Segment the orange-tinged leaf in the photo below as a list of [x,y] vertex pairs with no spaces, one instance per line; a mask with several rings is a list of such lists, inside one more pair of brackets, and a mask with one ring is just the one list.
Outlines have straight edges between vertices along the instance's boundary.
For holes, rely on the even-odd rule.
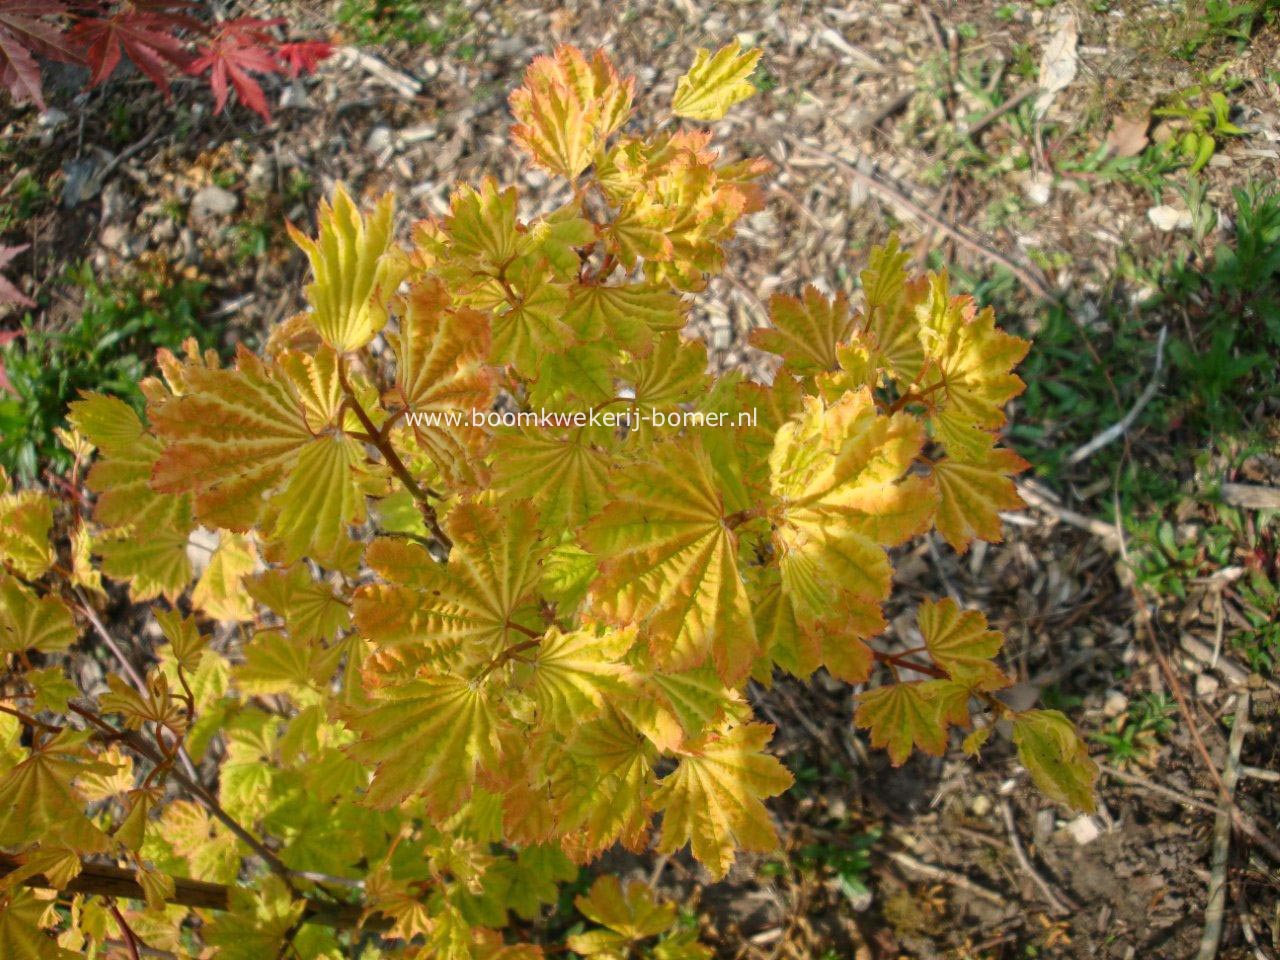
[[181,368],[185,391],[151,406],[153,426],[165,447],[153,469],[152,486],[165,493],[195,493],[197,518],[211,525],[246,530],[261,517],[266,495],[278,487],[295,465],[302,449],[315,439],[305,419],[304,408],[291,389],[289,379],[280,368],[266,364],[242,348],[236,370],[210,369],[192,363]]
[[[472,411],[487,411],[493,402],[494,384],[492,373],[485,365],[490,349],[490,333],[487,318],[474,310],[452,307],[445,287],[437,280],[414,283],[405,298],[396,350],[396,385],[399,398],[409,412],[414,432],[421,446],[443,474],[460,483],[477,478],[474,463],[481,458],[487,437],[483,430],[469,423]],[[461,417],[460,423],[448,423],[449,417]]]
[[725,524],[724,506],[705,453],[695,442],[677,441],[655,450],[656,462],[636,465],[620,478],[619,496],[585,532],[590,547],[603,559],[600,576],[593,589],[601,613],[612,622],[640,625],[659,663],[674,670],[697,666],[711,658],[724,681],[732,684],[746,677],[758,649],[747,594],[738,569],[736,534]]
[[349,724],[363,738],[346,749],[355,760],[378,765],[364,802],[380,809],[390,809],[411,796],[423,795],[429,810],[441,818],[453,814],[470,794],[479,766],[496,762],[498,718],[487,686],[450,675],[412,681],[385,691],[375,706],[349,717]]
[[1015,715],[1012,735],[1021,761],[1039,789],[1049,797],[1081,811],[1092,812],[1097,808],[1094,786],[1099,775],[1099,767],[1089,756],[1087,747],[1067,717],[1057,710],[1030,710]]
[[918,609],[918,624],[929,654],[937,665],[947,672],[951,679],[968,688],[987,691],[1009,686],[1010,680],[992,661],[1004,643],[1003,634],[988,629],[986,617],[979,611],[962,611],[954,600],[946,598],[938,602],[924,601]]
[[55,558],[49,537],[53,522],[52,499],[34,489],[12,493],[0,493],[0,562],[8,563],[23,576],[31,580],[38,579],[52,566]]
[[893,682],[859,694],[855,717],[855,726],[870,729],[872,747],[887,747],[892,764],[897,767],[905,761],[915,746],[934,756],[941,756],[947,748],[947,735],[938,713],[937,704],[929,697],[924,685],[927,681],[913,682]]
[[762,799],[780,794],[792,785],[793,777],[776,759],[763,752],[774,730],[768,724],[748,723],[706,737],[683,750],[677,769],[661,780],[653,803],[664,816],[658,850],[669,854],[689,841],[693,854],[716,879],[723,877],[735,858],[735,850],[770,851],[777,845],[777,837]]
[[978,456],[988,444],[984,431],[998,428],[1005,423],[1004,405],[1024,390],[1024,382],[1010,371],[1029,350],[1029,342],[1005,333],[996,327],[994,312],[989,306],[979,311],[971,296],[951,296],[947,274],[942,273],[931,276],[928,300],[918,315],[921,323],[920,338],[929,365],[917,389],[925,392],[940,383],[939,399],[930,398],[931,422],[935,435],[953,456]]
[[935,463],[932,474],[939,496],[936,524],[938,530],[954,549],[964,553],[974,538],[999,543],[1003,538],[1002,525],[999,515],[1000,511],[1021,509],[1025,504],[1017,492],[1011,476],[1026,469],[1030,465],[1011,450],[989,446],[984,455],[971,459],[948,456]]
[[183,531],[190,527],[192,518],[191,497],[186,494],[165,494],[152,489],[150,482],[155,465],[163,450],[161,442],[147,431],[136,412],[119,398],[96,393],[87,393],[70,405],[69,421],[100,450],[100,456],[90,470],[86,481],[88,488],[98,495],[93,517],[101,524],[110,527],[134,524],[140,529],[166,528]]
[[698,48],[693,66],[678,80],[672,107],[676,116],[705,121],[714,121],[723,118],[732,106],[753,96],[757,89],[749,80],[761,56],[761,50],[742,52],[739,41],[735,40],[712,55],[709,49]]
[[39,597],[15,578],[0,572],[0,653],[9,654],[32,650],[55,653],[65,649],[77,640],[78,632],[70,610],[64,602],[56,596],[50,595]]
[[392,194],[385,194],[367,218],[362,215],[342,184],[338,184],[331,204],[322,200],[318,217],[318,236],[313,240],[289,224],[290,237],[307,254],[315,280],[305,288],[312,310],[308,318],[326,344],[343,354],[366,345],[386,324],[387,305],[407,271],[407,260],[392,241],[394,202]]
[[[478,504],[460,504],[445,518],[443,527],[454,543],[448,564],[439,563],[420,545],[398,540],[376,540],[368,549],[365,562],[391,584],[365,586],[358,591],[354,603],[355,619],[362,635],[382,646],[417,648],[417,654],[430,658],[445,656],[464,662],[489,660],[510,645],[528,639],[528,633],[518,628],[537,589],[545,546],[541,541],[530,505],[518,502],[504,510]],[[414,650],[396,650],[396,654],[412,655]]]
[[855,325],[846,299],[842,293],[831,299],[824,297],[814,286],[805,286],[802,299],[782,294],[775,294],[770,298],[769,307],[772,326],[753,330],[751,337],[752,345],[783,357],[788,369],[800,374],[809,374],[836,369],[838,365],[837,346],[845,343],[854,335]]
[[630,114],[634,79],[622,80],[604,53],[598,50],[590,61],[576,48],[562,44],[553,57],[537,57],[527,70],[523,86],[511,94],[510,107],[518,123],[511,131],[512,139],[525,150],[536,163],[553,173],[573,180],[588,167],[608,136],[622,126]]

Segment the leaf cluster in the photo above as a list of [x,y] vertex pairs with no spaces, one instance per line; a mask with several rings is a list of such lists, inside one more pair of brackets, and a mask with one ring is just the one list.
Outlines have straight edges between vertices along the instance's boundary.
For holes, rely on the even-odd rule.
[[[565,47],[534,61],[511,101],[514,143],[562,186],[560,207],[526,218],[515,187],[458,185],[446,215],[412,225],[408,247],[396,242],[393,197],[360,204],[339,186],[311,230],[291,229],[310,262],[309,309],[274,329],[261,355],[242,348],[230,367],[195,345],[159,353],[160,376],[144,380],[145,416],[101,393],[74,401],[65,441],[94,504],[18,490],[0,500],[0,647],[11,659],[13,755],[0,779],[0,811],[13,796],[23,813],[0,823],[0,840],[60,887],[95,853],[129,862],[150,894],[127,922],[154,947],[198,935],[224,957],[337,956],[350,936],[315,931],[320,897],[353,902],[387,932],[372,957],[538,957],[498,934],[512,916],[536,918],[578,868],[614,846],[673,853],[687,846],[712,877],[723,877],[741,850],[770,851],[778,841],[765,801],[789,789],[793,777],[768,748],[774,728],[755,719],[746,684],[819,671],[861,685],[854,722],[899,765],[916,749],[942,755],[958,728],[973,755],[1005,719],[1031,777],[1050,798],[1089,810],[1096,769],[1069,721],[1057,711],[1015,711],[995,695],[1012,682],[996,662],[1004,637],[949,599],[918,606],[916,637],[883,638],[894,547],[936,531],[956,550],[1001,536],[999,512],[1020,506],[1012,477],[1026,465],[998,441],[1027,343],[1003,332],[941,273],[911,278],[896,240],[870,253],[860,306],[812,288],[775,296],[755,345],[779,358],[771,383],[709,373],[706,347],[683,332],[694,297],[724,265],[725,248],[743,218],[761,208],[765,160],[722,158],[707,128],[668,122],[644,131],[633,120],[634,85],[604,56]],[[58,666],[93,610],[108,581],[124,583],[133,602],[151,604],[165,643],[147,673],[82,692]],[[586,955],[703,958],[707,952],[641,889],[603,880],[578,906],[597,925],[568,944]],[[712,123],[749,95],[758,56],[734,45],[700,54],[674,90],[673,117]],[[193,924],[172,877],[231,884],[228,911]],[[70,924],[63,938],[101,941],[97,919]]]
[[329,43],[315,41],[279,42],[274,33],[284,20],[247,17],[206,22],[194,16],[201,6],[191,0],[9,0],[0,10],[0,81],[16,103],[34,102],[42,111],[45,107],[39,62],[41,58],[89,67],[91,88],[107,82],[123,59],[131,62],[168,97],[174,74],[207,75],[220,114],[232,88],[242,104],[269,122],[270,113],[263,90],[254,75],[280,74],[294,77],[309,72],[332,52]]

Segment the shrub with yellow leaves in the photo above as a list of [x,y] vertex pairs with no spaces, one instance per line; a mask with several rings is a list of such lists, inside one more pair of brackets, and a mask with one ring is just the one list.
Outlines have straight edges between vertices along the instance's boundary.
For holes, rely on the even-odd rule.
[[[777,297],[753,344],[782,358],[771,384],[708,374],[706,347],[683,334],[691,297],[718,271],[739,220],[762,207],[763,160],[722,161],[707,129],[670,123],[633,133],[633,87],[604,56],[565,47],[535,61],[512,99],[513,139],[535,165],[563,181],[566,203],[524,221],[516,188],[458,186],[447,216],[414,224],[407,249],[396,242],[391,196],[364,211],[341,187],[320,210],[316,237],[292,231],[311,263],[310,309],[273,330],[262,354],[161,356],[143,420],[118,399],[90,394],[73,405],[66,439],[92,497],[0,490],[0,646],[8,664],[0,716],[1,955],[21,960],[91,954],[109,943],[226,958],[390,957],[531,958],[541,947],[507,942],[510,916],[535,918],[579,868],[615,845],[658,850],[690,849],[712,877],[723,877],[739,850],[769,851],[778,842],[765,801],[788,790],[793,778],[767,750],[774,729],[754,718],[745,684],[823,670],[864,690],[853,719],[899,765],[916,749],[942,755],[958,727],[974,755],[1003,720],[1033,780],[1052,798],[1088,810],[1096,771],[1069,721],[1055,711],[1015,711],[996,694],[1011,681],[994,661],[1004,640],[980,614],[944,600],[919,607],[920,647],[899,653],[876,643],[891,585],[890,549],[935,531],[956,550],[1001,536],[999,512],[1020,506],[1012,477],[1026,465],[998,442],[1006,403],[1023,388],[1013,369],[1028,348],[938,274],[912,279],[896,241],[869,253],[860,308],[811,288]],[[708,955],[645,891],[605,879],[579,905],[601,927],[574,936],[569,948],[594,956],[626,956],[632,942],[660,937],[654,956]],[[749,95],[757,54],[731,46],[699,57],[676,87],[673,117],[712,122]],[[152,604],[162,643],[151,648],[114,636],[98,615],[111,581],[123,583],[133,604]],[[120,659],[102,687],[76,664],[98,643]]]

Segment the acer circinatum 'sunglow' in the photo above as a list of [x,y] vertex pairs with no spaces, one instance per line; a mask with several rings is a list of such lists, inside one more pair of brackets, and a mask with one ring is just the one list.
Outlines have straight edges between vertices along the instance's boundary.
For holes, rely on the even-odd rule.
[[[864,689],[853,720],[898,765],[916,749],[941,755],[958,727],[975,755],[998,720],[1008,720],[1023,764],[1048,797],[1089,810],[1096,770],[1070,723],[1056,711],[1014,711],[995,695],[1011,681],[995,662],[1004,638],[950,599],[920,604],[918,649],[898,653],[877,642],[891,585],[890,549],[935,530],[955,550],[1000,537],[999,511],[1020,507],[1012,477],[1026,465],[998,442],[1006,403],[1023,388],[1013,369],[1028,348],[937,274],[911,278],[896,240],[869,252],[860,307],[812,288],[771,299],[772,322],[752,342],[781,359],[772,384],[708,374],[706,348],[682,333],[692,298],[720,268],[738,221],[762,206],[763,160],[722,162],[705,127],[677,122],[635,133],[632,86],[604,56],[565,47],[535,61],[511,100],[514,141],[540,169],[565,181],[570,199],[552,213],[524,221],[516,190],[489,180],[457,187],[447,216],[414,224],[407,247],[396,241],[392,197],[362,209],[341,187],[320,210],[316,235],[293,231],[312,268],[308,310],[275,328],[260,355],[242,349],[230,367],[211,355],[161,353],[143,419],[117,398],[90,394],[73,405],[66,439],[93,500],[6,488],[0,500],[0,640],[9,668],[0,723],[0,844],[7,858],[0,945],[5,957],[63,957],[116,940],[170,951],[216,949],[219,958],[338,957],[363,937],[362,957],[531,958],[542,950],[499,931],[557,900],[557,885],[611,846],[691,852],[713,877],[723,877],[739,850],[769,851],[778,841],[765,803],[793,783],[744,692],[748,680],[825,671]],[[570,938],[576,953],[621,958],[633,942],[661,936],[668,959],[709,955],[644,888],[604,878],[578,904],[598,927]],[[106,580],[125,583],[132,603],[152,605],[162,642],[151,651],[118,634],[112,643],[147,663],[88,690],[78,686],[86,631],[104,643]],[[733,46],[700,56],[675,89],[674,117],[712,122],[749,95],[757,54]],[[108,861],[132,873],[135,901],[99,897]],[[548,416],[624,407],[625,427]],[[541,410],[543,419],[506,426],[484,412]]]

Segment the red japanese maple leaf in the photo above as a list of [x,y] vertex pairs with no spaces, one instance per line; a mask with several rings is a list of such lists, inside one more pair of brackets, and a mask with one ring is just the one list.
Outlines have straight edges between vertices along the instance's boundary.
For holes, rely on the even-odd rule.
[[281,44],[276,51],[277,55],[282,62],[288,75],[292,78],[313,73],[320,62],[332,55],[334,49],[331,43],[323,41],[303,41]]
[[157,0],[133,0],[108,17],[90,17],[80,20],[70,31],[71,38],[86,45],[86,58],[92,70],[90,85],[96,86],[106,81],[117,67],[124,54],[168,97],[170,93],[169,68],[187,69],[192,60],[187,48],[189,43],[176,34],[182,30],[197,32],[205,29],[200,22],[175,10],[190,7],[188,3]]
[[34,54],[66,62],[80,62],[82,57],[80,48],[57,21],[69,11],[61,0],[3,0],[0,4],[0,84],[7,88],[16,103],[34,102],[42,111],[45,107],[42,92],[40,69]]
[[276,44],[268,28],[284,24],[282,19],[267,20],[245,17],[219,23],[212,36],[199,50],[196,59],[186,68],[193,76],[210,72],[210,84],[215,96],[215,114],[221,113],[226,104],[230,88],[234,88],[241,104],[257,113],[266,121],[270,122],[270,112],[263,90],[251,74],[280,74],[287,68],[273,52]]

